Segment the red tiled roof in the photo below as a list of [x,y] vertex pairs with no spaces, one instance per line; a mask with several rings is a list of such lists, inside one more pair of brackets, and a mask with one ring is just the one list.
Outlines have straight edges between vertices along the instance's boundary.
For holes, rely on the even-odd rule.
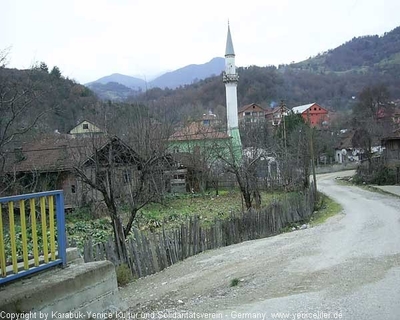
[[238,113],[241,113],[245,111],[249,108],[253,106],[255,106],[259,108],[264,111],[265,111],[264,108],[263,108],[257,104],[255,103],[250,103],[252,104],[245,105],[239,108]]
[[226,132],[219,130],[220,128],[215,127],[211,126],[205,126],[199,121],[195,121],[197,122],[192,122],[187,126],[180,130],[174,133],[169,139],[169,141],[186,141],[193,140],[214,139],[225,139],[229,138]]

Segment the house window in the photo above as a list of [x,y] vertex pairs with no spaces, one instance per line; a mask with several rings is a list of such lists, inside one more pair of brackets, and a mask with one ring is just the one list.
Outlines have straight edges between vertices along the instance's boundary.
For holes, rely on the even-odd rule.
[[88,130],[89,128],[88,124],[86,123],[82,125],[82,126],[84,130]]
[[250,116],[252,114],[249,112],[245,112],[245,116]]
[[71,193],[74,194],[76,193],[76,186],[75,185],[71,185]]
[[210,124],[210,120],[203,120],[203,125],[205,126],[209,126]]

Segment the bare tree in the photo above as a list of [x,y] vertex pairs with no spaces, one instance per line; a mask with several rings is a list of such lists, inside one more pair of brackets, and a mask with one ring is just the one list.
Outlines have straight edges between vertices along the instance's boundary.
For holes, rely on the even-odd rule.
[[235,177],[241,193],[245,208],[248,209],[255,207],[257,208],[261,206],[261,200],[260,187],[263,177],[267,176],[268,168],[268,160],[271,155],[271,149],[265,135],[259,134],[265,126],[256,126],[251,129],[247,127],[245,138],[247,141],[247,147],[242,149],[242,145],[233,139],[226,140],[223,148],[219,148],[218,157],[226,172],[233,174]]
[[[113,135],[93,135],[86,137],[78,138],[80,146],[75,167],[76,173],[83,183],[95,191],[92,197],[94,201],[104,201],[113,226],[115,241],[120,258],[128,262],[127,257],[126,238],[130,233],[138,211],[151,202],[159,201],[163,194],[165,186],[165,179],[164,172],[170,169],[171,160],[166,151],[163,126],[152,119],[140,117],[133,124],[124,126],[124,121],[120,121],[116,124],[125,129],[125,135],[120,139]],[[132,119],[125,119],[128,123]]]
[[170,150],[174,155],[174,157],[182,161],[187,170],[186,179],[188,191],[197,192],[203,192],[212,185],[218,195],[218,191],[219,177],[222,172],[218,163],[218,155],[225,140],[229,139],[226,133],[226,129],[223,123],[219,121],[215,115],[211,114],[205,114],[201,120],[189,120],[181,129],[177,131],[169,138]]
[[44,88],[32,79],[34,70],[28,70],[21,72],[14,72],[14,70],[5,68],[7,60],[8,50],[3,50],[0,54],[0,147],[0,174],[1,184],[4,186],[7,182],[4,175],[4,168],[6,160],[6,150],[8,145],[18,136],[22,136],[31,130],[39,121],[47,110],[42,109],[38,112],[36,109],[37,104],[40,100],[51,88]]
[[393,126],[391,118],[391,114],[393,110],[393,106],[389,101],[389,94],[386,86],[382,85],[378,85],[376,86],[364,88],[359,95],[358,102],[353,109],[353,124],[356,129],[356,132],[352,141],[353,145],[363,149],[368,162],[368,172],[371,173],[372,169],[372,160],[373,152],[372,148],[374,144],[379,144],[382,137],[388,134],[393,130]]

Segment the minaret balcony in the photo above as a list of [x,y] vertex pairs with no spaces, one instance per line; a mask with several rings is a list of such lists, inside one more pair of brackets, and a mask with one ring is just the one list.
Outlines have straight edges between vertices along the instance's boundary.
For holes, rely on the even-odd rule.
[[234,82],[238,82],[239,77],[237,73],[235,74],[228,74],[225,72],[223,72],[223,82],[226,83]]

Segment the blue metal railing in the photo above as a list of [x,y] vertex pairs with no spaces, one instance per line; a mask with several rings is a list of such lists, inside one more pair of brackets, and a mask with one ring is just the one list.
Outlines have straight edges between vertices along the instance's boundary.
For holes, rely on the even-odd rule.
[[[29,275],[57,265],[66,266],[66,244],[65,221],[63,190],[52,191],[20,195],[0,198],[0,285],[21,277]],[[28,214],[25,213],[28,208]]]

